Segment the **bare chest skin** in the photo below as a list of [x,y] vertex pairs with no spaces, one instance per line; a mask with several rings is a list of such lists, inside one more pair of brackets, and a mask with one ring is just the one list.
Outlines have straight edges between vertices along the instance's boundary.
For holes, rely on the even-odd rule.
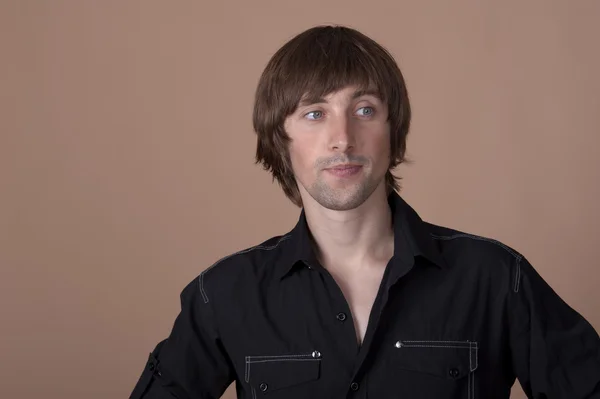
[[381,283],[386,264],[377,264],[349,275],[347,271],[343,272],[335,268],[330,269],[329,271],[342,291],[351,311],[358,343],[362,344],[367,329],[370,313]]

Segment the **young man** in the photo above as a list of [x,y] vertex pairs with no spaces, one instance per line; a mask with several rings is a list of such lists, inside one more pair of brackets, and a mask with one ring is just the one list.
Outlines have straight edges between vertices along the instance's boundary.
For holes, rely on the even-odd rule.
[[283,46],[270,60],[260,80],[256,94],[253,123],[258,139],[256,159],[273,175],[291,201],[302,208],[297,225],[290,232],[221,259],[198,276],[181,293],[181,311],[168,338],[155,347],[131,396],[135,399],[218,398],[234,380],[239,398],[430,398],[441,399],[508,398],[516,377],[530,398],[600,398],[600,338],[590,324],[558,297],[520,253],[499,242],[427,223],[396,193],[400,186],[390,170],[404,161],[411,112],[402,73],[386,50],[358,31],[344,27],[315,27],[300,34]]

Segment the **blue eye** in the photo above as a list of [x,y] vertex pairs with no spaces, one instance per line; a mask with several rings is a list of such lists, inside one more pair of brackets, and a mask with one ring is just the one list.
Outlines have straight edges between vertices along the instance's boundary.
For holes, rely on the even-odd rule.
[[321,111],[311,111],[304,115],[310,120],[315,120],[319,119],[323,116],[323,112]]
[[357,110],[357,113],[362,116],[369,116],[373,115],[374,111],[373,107],[362,107]]

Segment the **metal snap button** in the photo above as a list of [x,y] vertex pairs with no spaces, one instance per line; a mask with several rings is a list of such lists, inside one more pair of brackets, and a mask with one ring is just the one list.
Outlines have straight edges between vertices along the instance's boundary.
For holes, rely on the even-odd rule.
[[266,392],[268,389],[268,385],[266,383],[262,383],[259,385],[259,389],[263,392]]
[[459,370],[455,368],[453,368],[449,370],[449,375],[453,378],[457,378],[460,374]]

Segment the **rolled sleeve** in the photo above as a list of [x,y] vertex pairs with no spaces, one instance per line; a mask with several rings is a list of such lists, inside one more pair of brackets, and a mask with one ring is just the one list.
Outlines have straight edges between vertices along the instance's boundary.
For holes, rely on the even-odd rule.
[[181,310],[176,319],[174,325],[168,338],[160,342],[151,353],[129,399],[184,399],[199,398],[206,399],[219,398],[234,379],[232,365],[223,347],[219,336],[212,302],[206,301],[200,292],[198,280],[193,280],[181,293]]

